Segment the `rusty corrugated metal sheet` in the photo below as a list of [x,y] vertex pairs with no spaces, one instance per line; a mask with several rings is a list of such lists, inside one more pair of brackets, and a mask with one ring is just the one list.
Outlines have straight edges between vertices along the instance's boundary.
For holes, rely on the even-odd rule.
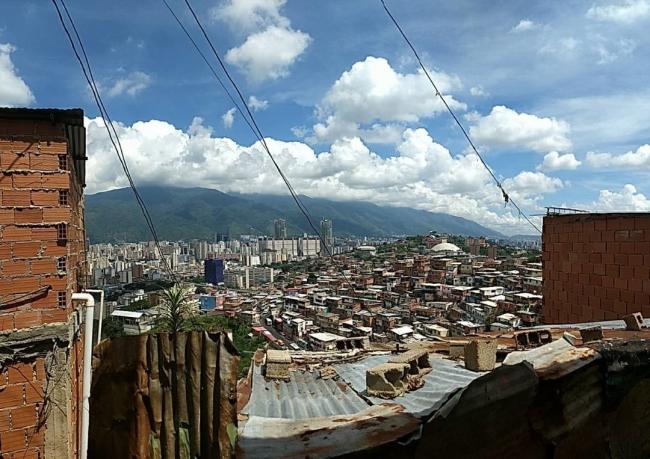
[[549,379],[554,379],[562,377],[583,367],[600,358],[599,353],[588,347],[576,347],[571,344],[566,339],[560,339],[544,345],[530,350],[513,352],[507,355],[503,362],[504,365],[514,365],[526,360],[531,364],[540,378]]
[[280,458],[284,459],[299,458],[315,459],[336,457],[363,451],[396,441],[417,431],[420,422],[413,416],[405,412],[402,406],[390,404],[369,407],[362,411],[353,415],[321,417],[298,420],[252,416],[240,427],[239,458]]
[[254,389],[247,404],[241,411],[243,415],[277,418],[293,419],[297,420],[317,417],[355,414],[367,408],[370,405],[345,383],[334,378],[326,379],[321,378],[318,371],[290,371],[291,379],[287,381],[266,379],[262,374],[262,365],[256,364],[253,369],[253,378],[252,385]]
[[89,457],[127,457],[150,458],[202,457],[226,458],[235,456],[237,428],[236,407],[236,388],[238,356],[232,344],[224,333],[185,332],[174,335],[166,334],[131,336],[101,342],[94,350],[90,426]]

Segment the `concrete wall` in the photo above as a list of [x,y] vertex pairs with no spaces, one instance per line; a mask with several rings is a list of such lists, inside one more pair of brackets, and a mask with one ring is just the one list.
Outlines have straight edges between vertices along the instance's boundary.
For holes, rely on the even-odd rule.
[[543,238],[543,271],[544,283],[543,320],[548,323],[586,322],[619,319],[624,315],[634,312],[642,312],[644,316],[650,317],[650,213],[629,213],[625,214],[579,214],[548,216],[544,217]]
[[[66,128],[71,122],[83,128],[83,116],[81,112],[0,109],[0,337],[3,347],[0,353],[0,451],[8,457],[66,457],[75,455],[78,447],[78,419],[80,415],[81,379],[83,340],[79,333],[75,307],[71,301],[72,293],[80,290],[85,282],[85,235],[83,221],[83,190],[79,162],[74,160]],[[46,432],[51,426],[58,441],[51,441],[51,449],[46,448]],[[86,154],[82,143],[80,154]]]

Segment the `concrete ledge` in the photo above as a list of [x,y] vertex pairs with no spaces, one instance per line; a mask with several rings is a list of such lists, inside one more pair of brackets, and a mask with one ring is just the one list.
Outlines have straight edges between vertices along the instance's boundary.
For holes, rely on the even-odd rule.
[[70,337],[69,330],[69,325],[66,323],[59,323],[15,331],[0,332],[0,365],[4,365],[8,362],[20,359],[27,359],[45,355],[52,350],[55,343],[62,344],[68,342]]

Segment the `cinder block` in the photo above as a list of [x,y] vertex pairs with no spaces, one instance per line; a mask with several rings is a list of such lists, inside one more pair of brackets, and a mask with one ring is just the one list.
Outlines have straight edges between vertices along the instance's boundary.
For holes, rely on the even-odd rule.
[[497,340],[473,340],[466,344],[464,349],[465,367],[470,370],[475,371],[489,371],[493,369],[496,363]]
[[389,398],[391,398],[402,395],[406,392],[408,384],[407,380],[407,376],[409,365],[400,363],[385,363],[367,370],[366,375],[366,387],[368,395]]
[[636,313],[629,314],[623,317],[626,325],[626,330],[633,331],[640,331],[644,326],[643,317],[640,312],[634,312]]
[[422,350],[414,349],[401,354],[396,355],[389,359],[389,363],[398,363],[402,364],[404,363],[409,365],[409,373],[415,375],[419,375],[430,371],[431,367],[429,360],[429,355],[427,350]]
[[603,338],[602,328],[599,326],[595,326],[597,327],[593,327],[580,329],[580,332],[583,343],[602,340]]
[[272,350],[267,350],[266,355],[266,366],[265,377],[273,379],[290,379],[289,368],[291,362],[291,358],[288,351]]

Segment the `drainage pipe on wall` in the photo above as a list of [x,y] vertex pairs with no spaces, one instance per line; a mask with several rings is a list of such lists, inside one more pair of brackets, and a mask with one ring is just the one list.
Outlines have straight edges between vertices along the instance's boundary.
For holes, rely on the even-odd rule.
[[92,352],[93,322],[95,299],[90,293],[73,293],[72,300],[80,301],[84,302],[85,311],[84,326],[84,346],[82,388],[82,423],[81,436],[80,459],[87,459],[89,426],[89,401],[91,384],[92,358]]

